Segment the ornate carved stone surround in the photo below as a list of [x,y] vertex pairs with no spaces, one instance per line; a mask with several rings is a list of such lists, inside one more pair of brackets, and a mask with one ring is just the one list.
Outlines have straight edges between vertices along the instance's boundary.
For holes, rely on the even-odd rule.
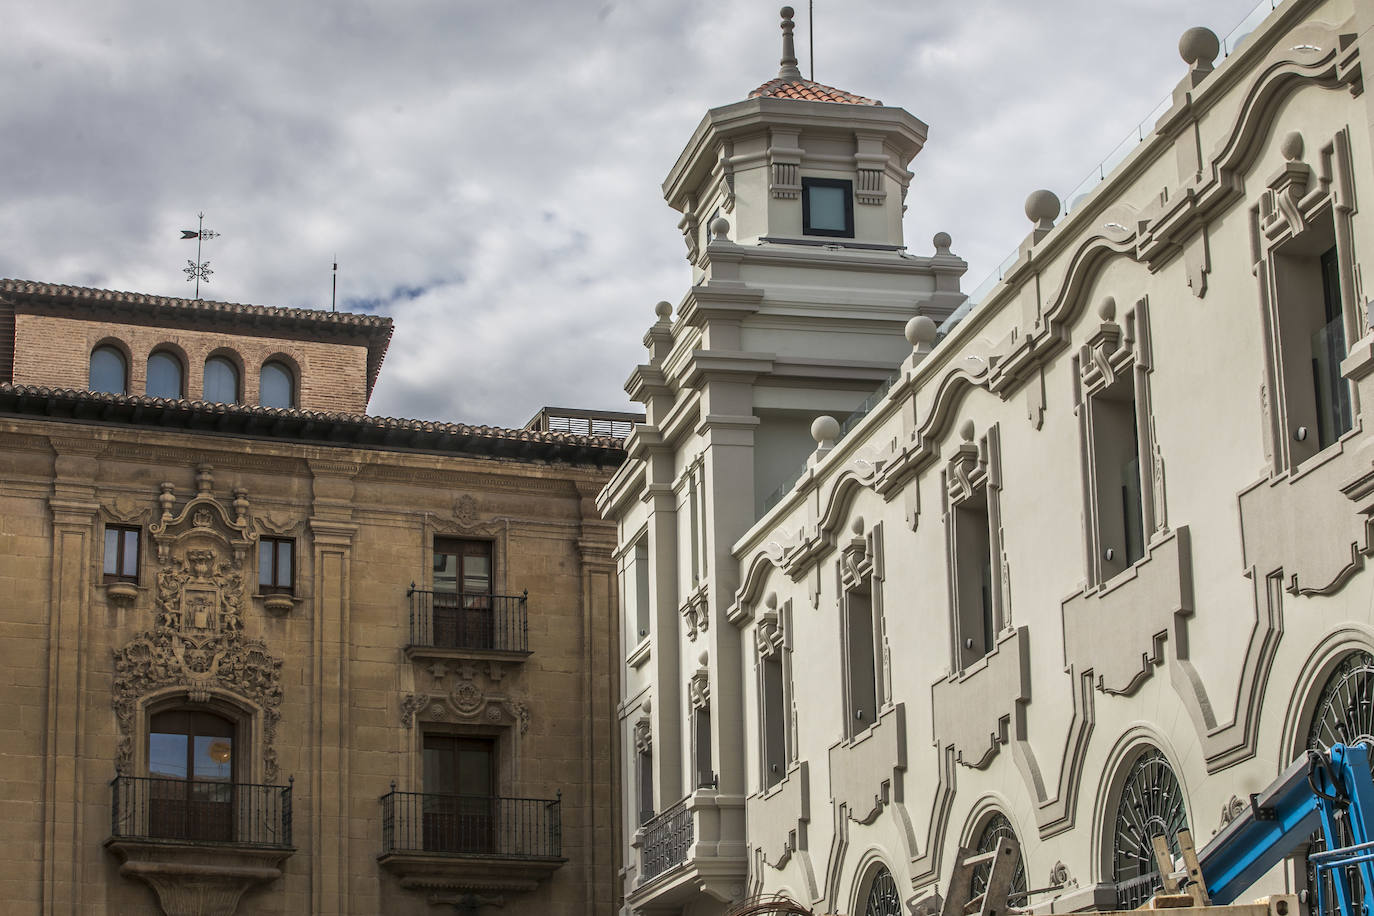
[[152,539],[152,577],[156,590],[153,627],[139,634],[114,653],[113,703],[119,730],[117,769],[121,774],[138,775],[146,765],[146,719],[149,705],[179,702],[233,707],[248,733],[240,739],[249,752],[239,757],[251,768],[238,777],[244,781],[275,782],[279,777],[275,742],[282,698],[281,663],[262,641],[244,636],[245,576],[255,559],[256,534],[252,531],[247,494],[239,489],[228,506],[214,497],[211,471],[203,466],[197,473],[197,494],[175,513],[176,493],[171,483],[161,484],[159,518],[147,528]]

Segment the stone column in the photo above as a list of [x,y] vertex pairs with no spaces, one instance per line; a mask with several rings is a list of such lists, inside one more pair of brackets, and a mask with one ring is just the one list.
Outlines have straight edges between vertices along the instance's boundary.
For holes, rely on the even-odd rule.
[[613,775],[621,754],[613,712],[620,698],[617,674],[622,651],[619,638],[615,559],[615,525],[600,520],[595,501],[600,488],[594,481],[577,481],[582,526],[578,542],[581,571],[583,658],[583,787],[580,795],[585,880],[583,913],[609,916],[613,912],[611,896],[618,879],[620,840],[620,800]]
[[102,442],[85,439],[51,439],[55,453],[53,491],[48,503],[52,516],[52,556],[49,589],[45,751],[44,755],[43,830],[41,913],[47,914],[92,912],[80,893],[83,850],[89,838],[83,835],[84,780],[81,768],[86,731],[85,706],[94,561],[98,558],[95,487]]
[[313,750],[310,775],[311,912],[319,914],[350,914],[349,806],[350,780],[349,674],[351,589],[351,548],[358,526],[352,522],[354,479],[361,465],[355,463],[315,460],[308,462],[313,476],[313,506],[309,526],[313,543],[313,588],[310,744]]

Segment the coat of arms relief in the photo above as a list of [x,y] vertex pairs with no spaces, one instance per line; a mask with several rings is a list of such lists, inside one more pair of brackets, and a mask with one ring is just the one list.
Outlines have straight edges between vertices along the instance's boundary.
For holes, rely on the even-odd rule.
[[263,779],[273,783],[278,776],[275,743],[282,693],[280,679],[282,662],[271,655],[263,642],[243,635],[244,571],[258,537],[251,530],[246,493],[238,490],[227,507],[214,497],[209,469],[201,469],[197,477],[198,493],[176,514],[174,486],[163,483],[158,499],[162,515],[148,529],[155,548],[155,614],[152,629],[140,633],[114,654],[113,704],[120,732],[117,761],[120,774],[132,771],[137,720],[144,700],[155,693],[182,691],[189,703],[207,703],[214,697],[234,701],[261,716]]

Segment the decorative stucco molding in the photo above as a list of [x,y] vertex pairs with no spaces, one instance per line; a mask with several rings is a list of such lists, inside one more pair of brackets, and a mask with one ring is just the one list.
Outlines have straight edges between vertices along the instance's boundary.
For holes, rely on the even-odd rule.
[[932,687],[932,722],[934,743],[938,748],[953,747],[956,762],[969,768],[986,769],[999,751],[1011,739],[1026,740],[1022,706],[1031,700],[1028,628],[1021,627],[1003,632],[995,650],[975,666],[936,682]]
[[871,823],[888,805],[903,803],[903,778],[906,768],[906,733],[904,704],[897,703],[881,714],[873,726],[856,739],[843,741],[831,747],[829,753],[830,794],[833,804],[845,808],[850,819],[863,824]]

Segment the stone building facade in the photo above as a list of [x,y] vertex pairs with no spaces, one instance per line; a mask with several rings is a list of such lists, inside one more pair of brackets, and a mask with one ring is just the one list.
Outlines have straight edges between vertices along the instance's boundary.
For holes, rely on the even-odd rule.
[[[994,285],[965,303],[948,235],[937,235],[932,256],[904,252],[899,212],[923,128],[907,113],[801,79],[785,22],[783,71],[746,101],[710,111],[664,184],[669,204],[682,212],[695,284],[676,308],[662,303],[626,389],[648,409],[599,505],[618,526],[626,653],[620,711],[625,912],[705,916],[756,894],[781,894],[817,912],[886,916],[937,910],[957,851],[1016,837],[1023,863],[1015,885],[1046,913],[1134,907],[1155,884],[1148,836],[1189,825],[1201,844],[1308,746],[1374,737],[1374,618],[1370,600],[1372,441],[1362,428],[1374,398],[1374,348],[1367,286],[1374,221],[1360,201],[1374,193],[1374,102],[1362,83],[1362,60],[1374,53],[1374,6],[1353,0],[1292,0],[1264,7],[1221,57],[1216,34],[1191,28],[1179,44],[1187,69],[1154,129],[1068,207],[1044,191],[1026,201],[1034,227]],[[1255,885],[1254,892],[1310,889],[1302,854]]]
[[427,913],[431,912],[608,913],[615,909],[614,709],[617,646],[613,527],[599,519],[593,499],[624,456],[619,438],[378,418],[362,415],[392,332],[389,318],[233,305],[3,280],[0,289],[0,667],[0,811],[6,824],[0,909],[15,914]]

